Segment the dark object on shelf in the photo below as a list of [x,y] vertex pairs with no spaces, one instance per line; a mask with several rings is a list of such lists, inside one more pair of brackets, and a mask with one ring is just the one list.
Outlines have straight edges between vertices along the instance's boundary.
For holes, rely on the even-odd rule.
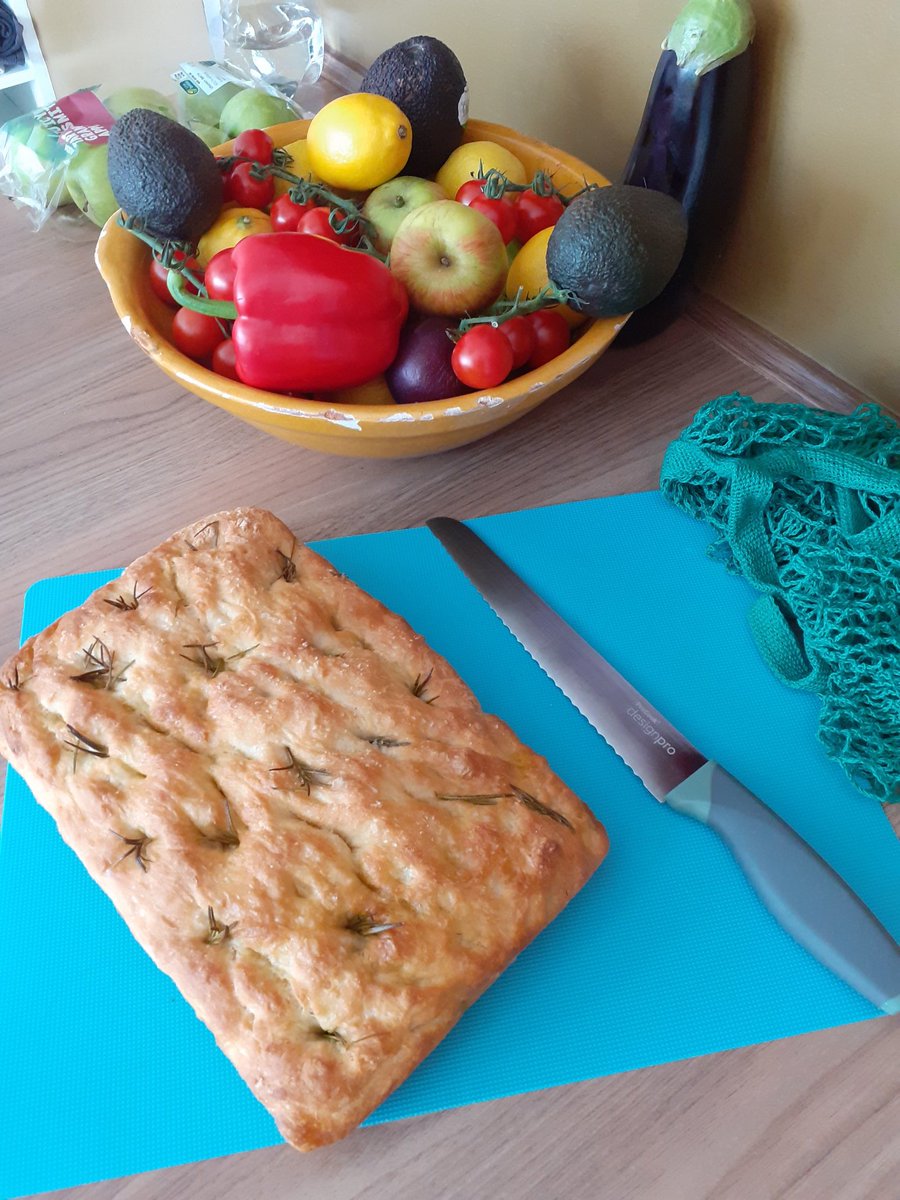
[[0,0],[0,73],[22,66],[25,62],[24,35],[23,27],[6,3]]
[[698,260],[721,245],[724,232],[734,212],[743,173],[750,112],[752,65],[750,46],[755,27],[748,0],[690,0],[669,33],[653,79],[637,136],[621,182],[665,192],[681,202],[690,223],[686,247],[679,267],[660,296],[632,316],[618,337],[616,345],[635,344],[662,331],[682,312]]

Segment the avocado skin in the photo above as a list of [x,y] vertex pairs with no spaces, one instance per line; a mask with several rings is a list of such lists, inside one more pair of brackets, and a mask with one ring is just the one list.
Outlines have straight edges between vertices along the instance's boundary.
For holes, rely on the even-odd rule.
[[364,75],[359,91],[382,95],[393,101],[409,119],[413,134],[411,155],[404,169],[406,174],[427,178],[433,177],[462,139],[464,125],[460,123],[460,103],[468,85],[462,67],[453,51],[438,39],[420,34],[394,45],[377,57]]
[[141,218],[149,231],[162,237],[196,242],[215,220],[222,206],[222,177],[213,154],[203,141],[190,130],[152,110],[134,109],[115,121],[110,132],[108,174],[112,191],[120,207],[131,217]]
[[687,217],[681,205],[669,195],[633,185],[613,184],[602,187],[592,187],[572,200],[557,223],[548,242],[546,260],[549,278],[557,287],[572,292],[571,307],[595,317],[611,317],[629,313],[651,302],[665,287],[681,260],[687,236]]

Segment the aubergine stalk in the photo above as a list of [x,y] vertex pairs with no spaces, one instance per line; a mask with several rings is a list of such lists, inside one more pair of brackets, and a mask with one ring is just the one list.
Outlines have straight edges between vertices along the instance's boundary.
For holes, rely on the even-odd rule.
[[633,314],[619,336],[618,344],[636,344],[664,330],[683,310],[698,261],[720,252],[725,233],[735,211],[743,173],[750,118],[752,74],[751,43],[756,25],[748,0],[688,0],[664,43],[635,141],[621,182],[664,192],[681,202],[688,219],[688,235],[683,257],[673,277],[655,300]]

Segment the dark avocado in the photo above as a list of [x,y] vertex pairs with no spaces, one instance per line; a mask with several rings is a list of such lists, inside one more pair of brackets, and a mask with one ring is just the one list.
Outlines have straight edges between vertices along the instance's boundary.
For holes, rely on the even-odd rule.
[[573,199],[557,223],[547,245],[546,264],[551,282],[572,294],[571,307],[595,317],[610,317],[629,313],[651,302],[665,287],[681,260],[687,236],[687,218],[681,205],[667,194],[631,185],[615,184],[589,188]]
[[360,86],[361,91],[385,96],[394,102],[409,119],[413,134],[412,153],[404,169],[406,174],[422,177],[433,177],[462,139],[462,133],[468,117],[468,89],[463,69],[452,50],[436,38],[422,35],[410,38],[387,49],[369,67]]
[[162,237],[196,242],[215,220],[222,206],[222,178],[214,156],[208,146],[190,130],[154,111],[139,108],[129,111],[113,123],[109,139],[108,177],[115,199],[128,216],[141,218],[148,230]]

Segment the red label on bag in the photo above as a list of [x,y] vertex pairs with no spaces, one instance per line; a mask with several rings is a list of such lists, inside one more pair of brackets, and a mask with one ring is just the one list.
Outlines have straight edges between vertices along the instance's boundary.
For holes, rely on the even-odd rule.
[[114,118],[92,91],[85,90],[61,98],[41,111],[38,117],[40,124],[57,137],[59,143],[68,150],[72,150],[81,143],[100,144],[107,142]]

